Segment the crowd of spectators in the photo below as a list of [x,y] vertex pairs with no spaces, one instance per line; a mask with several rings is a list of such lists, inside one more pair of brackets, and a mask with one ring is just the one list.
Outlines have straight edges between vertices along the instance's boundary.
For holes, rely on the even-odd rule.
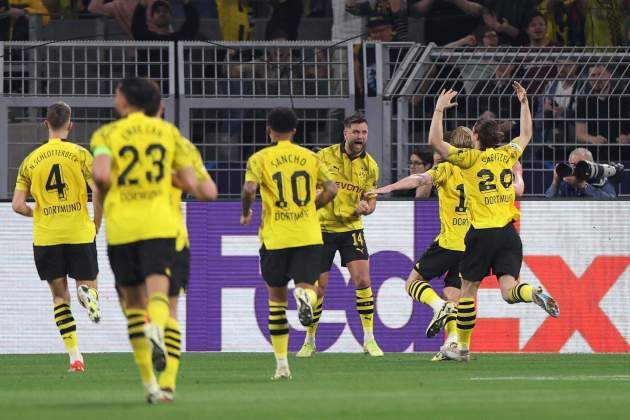
[[[184,20],[194,8],[197,18],[218,18],[221,40],[248,40],[254,37],[253,20],[267,20],[264,33],[264,39],[270,39],[275,30],[281,29],[291,41],[300,38],[300,24],[304,17],[326,17],[332,20],[330,39],[339,40],[370,32],[373,39],[390,38],[395,41],[413,40],[441,45],[456,43],[460,46],[484,45],[484,40],[478,36],[481,27],[488,28],[496,34],[498,45],[542,46],[602,46],[630,44],[630,0],[341,0],[192,0],[184,2],[179,0],[164,0],[173,17]],[[166,33],[155,26],[151,12],[152,0],[26,0],[0,0],[0,31],[2,40],[28,40],[28,20],[30,15],[41,15],[44,26],[51,19],[72,19],[104,16],[116,19],[122,33],[129,38],[136,38],[131,26],[137,7],[144,6],[147,10],[146,21],[149,32]],[[371,21],[384,21],[391,25],[391,35],[376,36],[369,25]],[[195,38],[200,35],[189,30],[185,35]]]

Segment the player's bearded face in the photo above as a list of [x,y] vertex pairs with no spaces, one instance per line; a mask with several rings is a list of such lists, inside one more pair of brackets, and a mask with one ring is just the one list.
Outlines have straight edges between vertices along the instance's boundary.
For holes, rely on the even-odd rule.
[[350,128],[344,129],[345,147],[347,152],[351,155],[357,155],[363,152],[363,151],[368,139],[368,127],[366,123],[360,123],[358,124],[352,124]]

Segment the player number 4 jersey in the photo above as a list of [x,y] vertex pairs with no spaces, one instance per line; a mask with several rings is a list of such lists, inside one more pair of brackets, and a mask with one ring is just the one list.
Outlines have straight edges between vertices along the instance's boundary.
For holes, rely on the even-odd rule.
[[259,233],[261,241],[268,250],[323,244],[322,236],[315,203],[317,186],[332,179],[325,165],[314,152],[294,144],[287,140],[283,140],[274,145],[269,146],[257,152],[248,159],[245,180],[260,184],[263,209]]
[[484,150],[470,149],[461,149],[451,146],[449,150],[448,161],[461,168],[464,181],[464,188],[466,195],[466,202],[469,212],[471,223],[476,229],[504,227],[509,223],[520,219],[520,214],[515,205],[515,195],[512,168],[522,154],[522,149],[518,143],[512,142],[503,146]]
[[92,243],[95,238],[95,226],[89,215],[87,207],[87,182],[92,182],[92,157],[86,149],[78,145],[59,139],[50,139],[47,143],[37,148],[26,157],[19,168],[15,189],[29,192],[36,202],[33,214],[34,219],[33,238],[34,245],[41,246],[69,244]]

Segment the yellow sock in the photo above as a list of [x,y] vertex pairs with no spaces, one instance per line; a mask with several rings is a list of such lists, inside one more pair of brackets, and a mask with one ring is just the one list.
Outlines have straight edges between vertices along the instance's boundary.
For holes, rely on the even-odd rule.
[[76,354],[78,351],[78,343],[76,329],[76,323],[74,319],[68,303],[65,302],[54,306],[54,318],[65,346],[69,354]]
[[160,374],[159,381],[160,388],[175,390],[176,384],[176,379],[180,362],[181,350],[181,336],[179,322],[175,319],[169,318],[165,331],[165,343],[167,348],[168,358],[167,365],[165,371]]
[[472,332],[475,325],[476,319],[476,314],[475,299],[471,298],[460,298],[459,300],[457,312],[457,326],[458,342],[460,349],[469,350]]
[[431,307],[436,311],[441,309],[444,303],[443,299],[437,294],[427,281],[423,280],[414,280],[409,286],[407,290],[409,296],[418,302],[423,303]]
[[269,311],[268,326],[271,338],[272,345],[276,359],[277,360],[287,360],[289,333],[289,325],[286,316],[287,302],[276,302],[269,300]]
[[154,292],[149,296],[149,300],[147,308],[148,315],[151,322],[157,325],[164,330],[169,319],[170,310],[168,298],[166,294],[158,292]]
[[508,295],[508,303],[512,304],[522,302],[532,302],[533,287],[526,283],[521,283],[514,287],[509,290]]
[[361,321],[363,327],[364,333],[373,334],[373,324],[374,304],[374,300],[372,292],[371,287],[367,287],[362,289],[357,289],[355,293],[356,303],[356,308],[359,314]]
[[456,311],[446,316],[446,322],[444,328],[448,336],[449,336],[453,335],[457,333],[457,322],[456,324],[457,317],[457,313]]
[[307,327],[307,337],[311,338],[314,342],[314,340],[323,309],[323,296],[322,298],[318,298],[316,306],[314,309],[313,318],[313,323]]
[[135,362],[139,369],[142,380],[145,385],[155,380],[153,369],[151,349],[149,342],[145,335],[144,331],[146,311],[141,309],[127,309],[126,313],[128,324],[128,330],[129,338],[134,355]]

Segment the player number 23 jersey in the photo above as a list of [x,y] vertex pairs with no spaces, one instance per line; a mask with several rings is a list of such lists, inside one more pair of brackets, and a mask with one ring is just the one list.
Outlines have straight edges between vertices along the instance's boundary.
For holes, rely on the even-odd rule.
[[171,204],[172,170],[192,166],[190,156],[186,153],[184,141],[178,129],[170,123],[157,118],[148,117],[138,112],[100,128],[92,137],[91,147],[95,156],[106,154],[111,157],[111,185],[106,197],[104,206],[108,243],[112,245],[124,244],[143,240],[163,238],[175,238],[179,225]]

